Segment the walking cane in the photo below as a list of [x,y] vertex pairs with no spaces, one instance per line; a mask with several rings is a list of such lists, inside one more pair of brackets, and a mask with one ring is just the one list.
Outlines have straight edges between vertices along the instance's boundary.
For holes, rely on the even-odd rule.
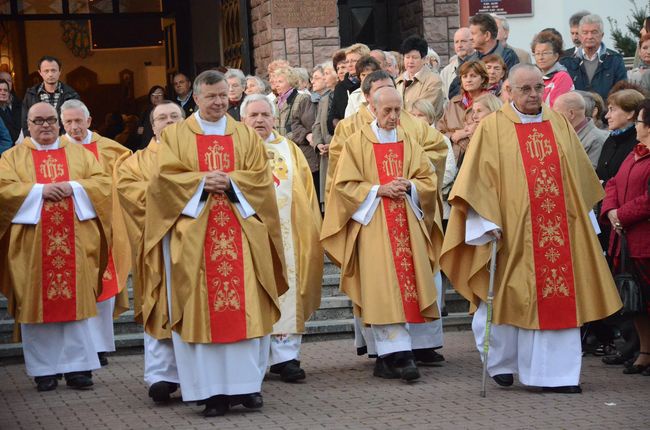
[[489,340],[492,318],[493,297],[494,291],[494,280],[496,269],[497,245],[497,239],[495,238],[492,242],[491,254],[490,271],[487,301],[487,315],[486,320],[485,335],[483,343],[483,361],[482,382],[480,396],[486,398],[486,381],[489,346]]

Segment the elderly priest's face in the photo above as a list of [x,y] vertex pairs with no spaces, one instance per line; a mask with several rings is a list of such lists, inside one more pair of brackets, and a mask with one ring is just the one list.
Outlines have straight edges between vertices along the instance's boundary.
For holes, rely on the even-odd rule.
[[371,108],[376,117],[378,126],[383,129],[388,130],[395,129],[399,123],[402,106],[402,99],[398,91],[393,88],[388,87],[379,89],[373,96],[373,104]]
[[244,123],[255,130],[262,139],[265,140],[269,137],[272,131],[274,123],[274,119],[271,107],[266,101],[252,101],[246,107],[245,116],[243,120]]
[[28,129],[32,138],[41,145],[48,145],[52,144],[57,140],[59,133],[59,124],[56,110],[49,104],[41,102],[33,105],[28,112]]
[[86,137],[92,120],[91,117],[85,115],[82,109],[73,108],[62,111],[61,118],[66,133],[76,140],[81,142]]
[[229,105],[228,98],[229,85],[225,79],[213,85],[204,84],[200,85],[200,94],[194,94],[195,100],[199,108],[201,118],[207,121],[215,122],[222,118],[226,113]]

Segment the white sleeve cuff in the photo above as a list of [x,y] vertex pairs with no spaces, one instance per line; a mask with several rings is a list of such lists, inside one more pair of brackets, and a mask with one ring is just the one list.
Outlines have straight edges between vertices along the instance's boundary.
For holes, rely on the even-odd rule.
[[246,199],[243,194],[234,181],[230,178],[231,185],[233,190],[238,198],[239,202],[233,203],[238,210],[243,219],[246,219],[256,213],[255,211]]
[[500,230],[501,228],[492,222],[482,217],[470,207],[467,214],[465,240],[466,244],[476,246],[484,245],[494,240],[494,236],[488,233],[494,230]]
[[423,212],[420,207],[419,196],[415,185],[412,180],[411,182],[410,194],[406,194],[406,198],[417,219],[422,221],[423,217]]
[[43,204],[42,194],[44,186],[43,184],[35,184],[30,191],[12,220],[12,224],[19,224],[36,225],[40,221],[40,217]]
[[592,224],[593,227],[596,234],[597,235],[601,233],[601,230],[597,220],[595,214],[593,210],[590,210],[589,214],[588,215]]
[[352,219],[365,226],[369,223],[373,216],[382,198],[377,197],[379,185],[373,185],[367,196],[355,213],[352,215]]
[[199,215],[205,204],[205,201],[200,200],[204,188],[205,182],[205,178],[203,178],[198,186],[197,190],[188,202],[182,212],[182,214],[196,219]]
[[97,216],[92,203],[84,188],[78,182],[74,181],[69,181],[73,191],[73,200],[74,204],[75,212],[79,221],[84,221],[96,218]]

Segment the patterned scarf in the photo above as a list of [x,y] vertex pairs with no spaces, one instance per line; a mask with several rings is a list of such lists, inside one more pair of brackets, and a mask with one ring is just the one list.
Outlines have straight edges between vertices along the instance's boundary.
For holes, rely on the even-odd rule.
[[50,93],[45,90],[43,82],[41,83],[38,89],[37,93],[39,98],[41,102],[47,103],[51,105],[56,109],[59,101],[63,93],[63,88],[62,90],[61,82],[57,82],[57,86],[54,93]]

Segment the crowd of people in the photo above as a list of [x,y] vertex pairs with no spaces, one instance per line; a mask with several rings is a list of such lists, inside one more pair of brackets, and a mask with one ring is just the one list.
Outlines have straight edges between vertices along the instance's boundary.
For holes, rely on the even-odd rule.
[[[356,352],[375,360],[374,377],[411,381],[420,378],[418,366],[442,363],[444,291],[449,283],[470,302],[477,348],[491,378],[502,387],[519,382],[555,393],[579,393],[582,354],[599,354],[606,365],[623,365],[623,373],[650,376],[650,95],[650,33],[643,31],[639,41],[639,66],[627,73],[622,56],[604,46],[602,18],[583,10],[570,17],[572,46],[567,49],[557,29],[544,28],[532,39],[529,51],[508,45],[509,23],[503,16],[476,15],[454,33],[454,55],[445,66],[421,36],[406,37],[398,52],[377,50],[358,42],[335,53],[332,59],[308,71],[275,58],[262,76],[247,76],[239,69],[204,71],[193,79],[183,72],[173,75],[169,98],[163,86],[152,87],[142,116],[110,114],[98,133],[91,131],[92,115],[74,90],[60,81],[61,61],[43,56],[37,67],[44,82],[29,89],[21,103],[12,89],[11,74],[0,74],[0,199],[5,215],[0,220],[1,290],[21,331],[26,368],[40,392],[54,390],[63,376],[70,388],[92,387],[92,371],[108,363],[106,352],[114,351],[113,318],[128,309],[127,276],[132,273],[135,317],[144,327],[144,378],[154,402],[164,403],[180,388],[183,400],[205,405],[205,416],[224,415],[231,407],[261,408],[261,385],[267,370],[287,383],[306,379],[299,352],[306,322],[320,305],[324,254],[341,269],[340,288],[353,302]],[[613,279],[620,272],[631,273],[641,291],[642,309],[626,310]],[[491,247],[496,247],[493,300],[487,296]]]

